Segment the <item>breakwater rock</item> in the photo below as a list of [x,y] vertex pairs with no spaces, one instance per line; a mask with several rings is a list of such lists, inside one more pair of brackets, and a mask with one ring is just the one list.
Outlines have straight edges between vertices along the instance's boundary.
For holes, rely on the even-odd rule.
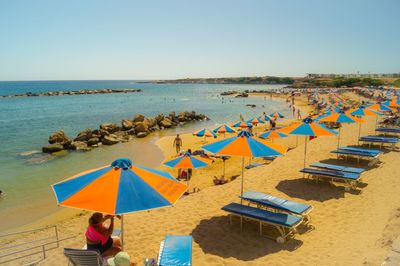
[[134,137],[139,138],[145,137],[152,132],[185,124],[189,122],[210,120],[205,114],[197,114],[193,111],[187,111],[177,114],[174,112],[169,113],[168,115],[160,114],[153,118],[144,116],[140,114],[135,116],[131,119],[123,119],[120,124],[104,123],[100,125],[98,129],[93,130],[88,128],[78,133],[75,138],[68,137],[62,129],[50,135],[48,141],[48,145],[42,147],[42,152],[47,153],[52,153],[64,150],[75,150],[88,151],[95,147],[102,145],[113,145],[122,142],[127,142]]
[[19,94],[7,95],[0,96],[0,98],[26,97],[33,97],[54,96],[75,95],[80,95],[101,94],[122,93],[128,93],[139,92],[143,91],[140,89],[123,88],[119,89],[108,89],[78,90],[57,91],[41,92],[36,93],[28,92]]

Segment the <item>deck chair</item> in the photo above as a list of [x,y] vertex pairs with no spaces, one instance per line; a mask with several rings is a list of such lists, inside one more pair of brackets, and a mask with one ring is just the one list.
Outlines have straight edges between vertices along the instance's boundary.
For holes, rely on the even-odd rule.
[[[279,236],[275,238],[276,242],[283,243],[291,237],[294,237],[297,232],[296,228],[302,223],[303,218],[301,217],[288,214],[272,212],[267,210],[253,207],[236,203],[231,203],[221,208],[221,209],[230,213],[230,222],[232,225],[232,217],[237,215],[240,219],[240,225],[241,231],[243,228],[243,219],[253,220],[259,223],[260,235],[263,235],[263,226],[268,225],[272,226],[278,230]],[[265,235],[263,236],[270,237]]]
[[259,192],[251,191],[246,191],[240,198],[246,201],[250,204],[256,204],[258,208],[264,207],[265,208],[272,211],[288,213],[294,215],[298,215],[302,217],[305,224],[309,223],[311,219],[309,213],[313,210],[313,206],[283,199],[267,194]]
[[343,183],[347,185],[346,187],[346,191],[349,191],[351,187],[354,191],[357,187],[357,185],[360,180],[360,174],[354,173],[345,172],[329,170],[324,170],[309,168],[305,168],[301,170],[300,171],[300,172],[308,174],[308,177],[314,179],[318,181],[322,179],[328,179],[332,183],[336,181],[345,182]]
[[250,169],[265,165],[266,164],[257,163],[253,163],[251,164],[250,164],[244,167],[247,169]]
[[162,266],[192,266],[192,236],[184,235],[180,236],[174,235],[167,235],[164,240],[160,243],[160,248],[159,252],[157,265]]
[[394,137],[373,136],[363,136],[359,138],[360,143],[361,142],[366,143],[371,147],[371,145],[376,143],[380,144],[380,148],[382,148],[384,144],[390,144],[392,148],[393,149],[394,149],[399,140],[398,138]]
[[343,149],[339,148],[339,149],[330,152],[339,155],[338,159],[339,158],[343,158],[346,160],[349,158],[353,158],[357,159],[357,163],[359,164],[360,163],[360,159],[363,159],[369,161],[368,166],[372,166],[378,163],[379,162],[379,158],[380,153],[375,153],[367,152],[359,150],[353,150]]
[[389,133],[393,133],[400,134],[400,128],[389,128],[379,127],[381,128],[377,128],[374,130],[378,132]]
[[340,171],[345,172],[356,173],[360,174],[364,172],[367,169],[362,168],[350,167],[343,166],[332,164],[328,164],[319,162],[315,162],[315,163],[310,164],[310,166],[323,169]]
[[67,265],[82,266],[106,266],[108,265],[107,260],[107,258],[103,258],[97,251],[89,250],[76,249],[64,248],[64,255],[68,258],[69,264]]
[[354,151],[358,152],[367,153],[374,155],[378,155],[382,153],[382,151],[374,149],[369,149],[358,147],[339,147],[339,150]]

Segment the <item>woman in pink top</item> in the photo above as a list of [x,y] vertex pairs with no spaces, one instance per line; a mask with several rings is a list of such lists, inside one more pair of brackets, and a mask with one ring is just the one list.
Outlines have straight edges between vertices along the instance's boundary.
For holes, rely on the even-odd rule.
[[[89,225],[86,232],[87,248],[89,250],[95,250],[99,252],[103,257],[113,256],[122,250],[121,245],[119,238],[115,237],[111,237],[114,227],[114,216],[110,215],[103,216],[103,214],[96,212],[89,218]],[[107,219],[110,219],[110,224],[108,227],[103,224]]]

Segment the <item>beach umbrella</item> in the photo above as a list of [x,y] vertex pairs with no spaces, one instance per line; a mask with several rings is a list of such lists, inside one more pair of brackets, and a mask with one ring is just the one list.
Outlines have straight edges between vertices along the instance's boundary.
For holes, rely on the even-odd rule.
[[[182,156],[175,158],[164,163],[164,165],[168,166],[172,168],[181,169],[194,169],[202,167],[204,167],[210,164],[210,160],[202,158],[203,157],[197,156],[191,155],[191,154],[187,152]],[[187,185],[189,188],[189,176],[187,179]]]
[[287,147],[269,142],[259,138],[253,136],[250,132],[244,130],[239,132],[237,136],[229,138],[206,145],[201,147],[204,149],[214,154],[229,156],[242,157],[242,168],[241,191],[241,195],[243,195],[244,168],[244,158],[271,156],[279,156],[285,154],[287,150]]
[[[357,123],[364,122],[364,121],[356,117],[349,114],[350,113],[344,113],[342,110],[341,112],[332,114],[329,116],[319,119],[320,122],[326,122],[341,123],[339,124],[346,123]],[[339,127],[338,141],[337,148],[339,148],[340,140],[341,127]]]
[[254,125],[257,125],[259,123],[265,123],[265,121],[264,121],[260,118],[251,118],[253,119],[249,119],[246,123]]
[[192,135],[199,137],[204,137],[205,140],[207,138],[205,137],[210,137],[217,138],[217,135],[213,132],[206,128],[202,129],[192,133]]
[[390,107],[396,107],[396,108],[400,107],[400,106],[396,100],[388,100],[390,101],[385,101],[381,103],[383,104]]
[[367,106],[365,106],[369,109],[380,112],[385,112],[394,111],[394,108],[381,103],[377,103],[372,105]]
[[284,115],[278,112],[273,112],[275,113],[271,113],[269,116],[277,118],[277,117],[282,118],[284,118]]
[[[377,122],[377,117],[380,116],[384,115],[376,111],[369,109],[364,106],[360,106],[360,107],[349,111],[351,115],[356,116],[361,116],[359,117],[368,116],[374,116],[376,117],[376,121],[375,125]],[[361,130],[361,122],[359,125],[359,130],[358,139],[360,138]]]
[[269,131],[268,131],[260,135],[259,137],[263,139],[271,139],[273,140],[275,138],[283,138],[287,137],[287,135],[283,133],[276,130],[271,130]]
[[259,117],[261,119],[265,121],[268,121],[276,119],[267,115],[263,115]]
[[[130,160],[126,158],[121,158],[116,160],[110,165],[91,170],[86,171],[73,176],[52,186],[58,205],[68,207],[115,215],[122,215],[128,213],[141,211],[170,206],[174,204],[183,194],[186,190],[187,186],[179,182],[168,173],[132,164]],[[123,215],[121,221],[121,243],[123,243]]]
[[223,125],[219,126],[212,131],[215,133],[235,133],[236,131],[231,127],[227,125]]
[[[301,135],[305,136],[304,162],[304,169],[306,166],[307,143],[307,138],[311,136],[313,137],[324,136],[334,136],[338,133],[333,130],[327,128],[323,125],[322,124],[314,123],[314,121],[310,118],[308,117],[304,119],[302,123],[296,123],[287,127],[279,129],[279,133],[280,132],[287,134],[296,135]],[[304,178],[304,174],[303,172],[303,176]]]
[[237,122],[237,123],[233,125],[233,127],[248,128],[254,127],[251,125],[253,124],[246,123],[242,121],[241,121]]

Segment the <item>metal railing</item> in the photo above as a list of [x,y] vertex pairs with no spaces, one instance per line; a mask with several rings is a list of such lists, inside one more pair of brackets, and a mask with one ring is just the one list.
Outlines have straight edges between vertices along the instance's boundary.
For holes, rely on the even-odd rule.
[[[10,238],[11,245],[0,246],[0,264],[4,264],[10,262],[14,262],[21,259],[29,257],[33,257],[35,255],[42,254],[41,258],[35,261],[36,263],[46,258],[46,252],[59,247],[59,242],[69,239],[75,238],[75,236],[68,237],[60,239],[59,236],[57,227],[58,226],[55,225],[47,227],[31,230],[29,230],[0,235],[0,242],[8,238]],[[46,235],[40,237],[36,239],[29,241],[18,241],[25,234],[38,234],[39,232],[43,232],[46,234],[50,233],[50,236]]]

